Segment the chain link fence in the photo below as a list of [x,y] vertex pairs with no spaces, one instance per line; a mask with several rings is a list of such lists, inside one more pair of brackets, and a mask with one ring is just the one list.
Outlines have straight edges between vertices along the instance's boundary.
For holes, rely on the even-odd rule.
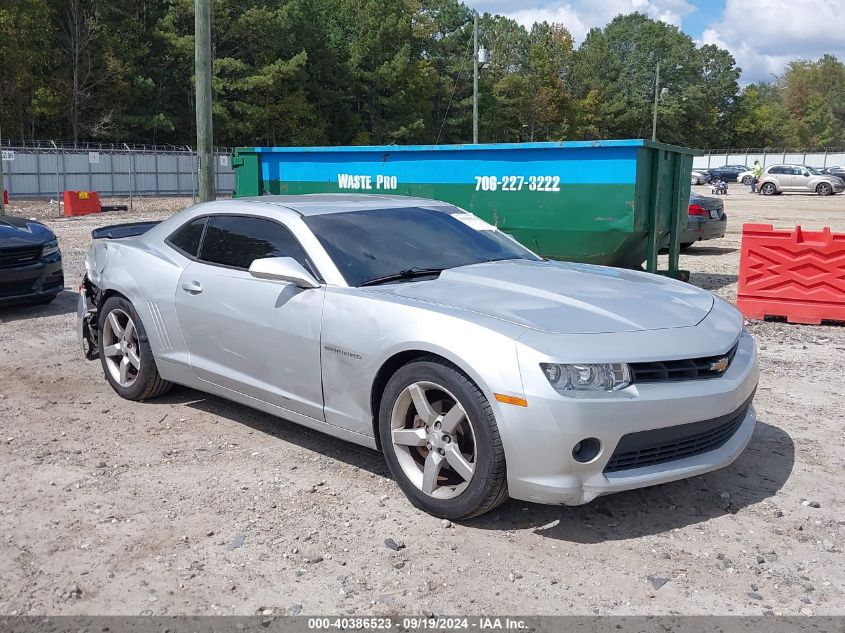
[[[81,144],[70,146],[50,141],[34,141],[25,144],[2,145],[2,162],[5,188],[12,198],[61,198],[64,190],[98,192],[101,197],[163,196],[197,196],[197,154],[191,147],[133,145],[125,144]],[[231,151],[227,148],[217,148],[215,152],[213,165],[217,194],[231,194],[236,183],[231,165]]]

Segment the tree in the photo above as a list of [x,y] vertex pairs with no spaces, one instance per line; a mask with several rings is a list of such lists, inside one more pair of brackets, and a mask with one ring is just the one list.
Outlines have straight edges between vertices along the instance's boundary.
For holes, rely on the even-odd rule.
[[112,78],[112,60],[104,55],[104,49],[97,44],[100,27],[93,2],[89,0],[67,0],[57,14],[61,58],[69,71],[58,83],[63,96],[72,139],[75,145],[83,131],[94,137],[107,136],[114,122],[114,111],[110,109],[95,110],[98,89]]
[[645,138],[650,137],[657,63],[660,62],[660,87],[669,91],[659,104],[658,138],[663,141],[698,147],[716,127],[720,114],[736,93],[739,73],[730,54],[713,46],[696,47],[691,38],[673,26],[638,13],[615,17],[604,29],[592,29],[574,56],[571,83],[576,96],[581,102],[580,128],[586,135],[604,138]]
[[778,78],[777,83],[782,92],[785,105],[798,124],[798,136],[801,145],[819,147],[845,144],[845,65],[831,55],[825,55],[816,62],[802,60],[790,63],[782,77]]
[[[472,10],[459,0],[213,0],[213,30],[215,141],[222,145],[282,144],[467,143],[472,136]],[[669,89],[659,102],[658,139],[687,146],[845,146],[845,66],[833,56],[794,61],[776,81],[738,88],[739,69],[729,52],[714,45],[699,46],[676,28],[638,13],[618,16],[605,26],[591,30],[577,50],[565,25],[541,23],[527,28],[504,16],[489,13],[479,16],[480,44],[489,50],[489,64],[480,75],[480,134],[484,142],[650,137],[656,62],[661,62],[661,86]],[[194,143],[193,62],[194,0],[20,0],[0,6],[0,124],[19,137],[185,144]]]
[[50,41],[50,9],[46,0],[22,0],[13,7],[11,4],[0,7],[0,88],[3,92],[0,96],[0,124],[7,137],[17,134],[22,140],[33,134],[37,119],[47,116],[55,116],[59,110],[59,105],[54,95],[47,87],[45,73],[52,56]]

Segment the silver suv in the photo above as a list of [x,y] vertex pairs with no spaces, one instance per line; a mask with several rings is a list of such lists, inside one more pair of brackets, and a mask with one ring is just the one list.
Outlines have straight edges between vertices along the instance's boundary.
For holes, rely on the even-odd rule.
[[828,174],[823,174],[815,168],[801,165],[772,165],[765,169],[758,184],[758,190],[765,195],[773,195],[791,191],[796,192],[815,193],[825,196],[845,191],[845,181],[839,177]]

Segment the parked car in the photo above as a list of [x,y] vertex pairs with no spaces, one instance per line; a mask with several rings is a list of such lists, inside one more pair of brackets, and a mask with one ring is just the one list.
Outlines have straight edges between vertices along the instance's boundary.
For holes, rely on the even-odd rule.
[[[750,171],[750,167],[743,165],[726,165],[721,167],[708,169],[707,172],[709,178],[708,182],[717,178],[727,182],[736,182],[739,174],[745,172]],[[743,184],[751,184],[749,182]]]
[[845,191],[845,181],[836,176],[826,175],[813,167],[798,165],[772,165],[765,169],[758,184],[758,190],[765,195],[773,195],[790,191],[795,192],[816,193],[823,196],[830,195]]
[[61,252],[55,234],[44,225],[36,221],[9,216],[0,216],[0,305],[27,303],[39,303],[52,301],[64,287],[64,281]]
[[823,174],[828,175],[835,176],[840,178],[845,181],[845,166],[833,166],[818,170]]
[[702,170],[692,170],[691,175],[691,185],[701,185],[709,183],[710,178],[706,171]]
[[689,284],[641,272],[542,259],[484,221],[448,203],[402,196],[326,195],[267,196],[199,204],[155,225],[138,225],[116,240],[112,229],[95,232],[80,293],[79,330],[88,358],[100,358],[107,382],[124,399],[145,400],[165,393],[173,383],[188,385],[356,443],[382,450],[392,475],[414,505],[442,518],[461,519],[487,512],[509,497],[543,503],[579,505],[605,494],[699,475],[730,464],[749,442],[756,422],[752,401],[758,380],[757,350],[739,312],[731,304]]
[[682,249],[688,249],[697,241],[716,239],[724,237],[727,224],[727,217],[724,211],[724,204],[722,199],[691,194],[689,199],[688,216],[688,225],[682,234],[680,240]]

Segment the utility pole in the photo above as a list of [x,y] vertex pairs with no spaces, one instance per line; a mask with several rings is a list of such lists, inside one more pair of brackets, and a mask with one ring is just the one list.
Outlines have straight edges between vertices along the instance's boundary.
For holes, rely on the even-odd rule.
[[656,143],[657,119],[657,115],[659,95],[660,67],[659,61],[657,61],[656,66],[655,88],[654,95],[653,123],[652,130],[652,141]]
[[478,13],[474,11],[473,46],[474,76],[473,77],[473,144],[479,144],[479,58],[478,33]]
[[213,148],[212,94],[211,81],[212,74],[211,43],[211,0],[195,0],[195,79],[198,169],[198,187],[200,203],[215,199]]

